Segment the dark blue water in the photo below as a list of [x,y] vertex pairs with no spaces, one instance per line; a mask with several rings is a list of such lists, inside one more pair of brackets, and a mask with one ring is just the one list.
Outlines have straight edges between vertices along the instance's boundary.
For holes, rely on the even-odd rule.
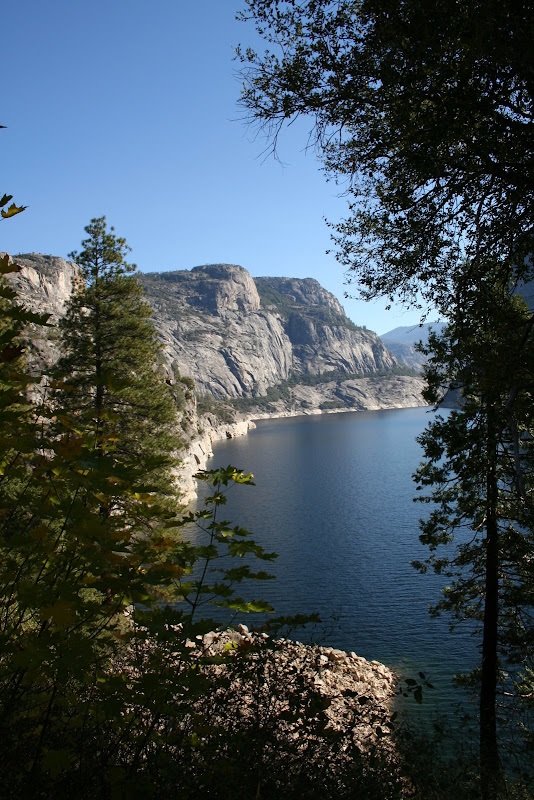
[[451,635],[447,618],[430,619],[427,607],[437,601],[445,579],[433,574],[421,575],[409,565],[413,559],[423,560],[429,553],[419,542],[418,520],[429,507],[412,501],[416,493],[411,476],[423,457],[415,438],[425,428],[431,412],[421,408],[336,414],[261,421],[248,436],[217,443],[209,467],[231,464],[254,474],[255,487],[232,486],[224,517],[252,531],[261,545],[280,554],[272,569],[278,580],[252,586],[254,594],[270,601],[279,614],[318,612],[327,625],[335,617],[338,624],[325,634],[328,644],[383,662],[408,676],[423,671],[437,688],[425,700],[427,709],[437,707],[442,712],[459,698],[451,683],[452,674],[470,670],[477,661],[476,641],[461,626]]

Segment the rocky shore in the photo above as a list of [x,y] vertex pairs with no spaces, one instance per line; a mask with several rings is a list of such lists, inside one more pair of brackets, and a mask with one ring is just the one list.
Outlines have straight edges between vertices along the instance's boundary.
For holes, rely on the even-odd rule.
[[205,469],[209,458],[213,456],[213,442],[245,435],[256,426],[252,420],[244,419],[238,420],[232,423],[221,423],[211,414],[202,416],[201,427],[180,455],[180,464],[175,473],[175,479],[181,491],[181,501],[186,505],[193,503],[197,495],[197,482],[194,475],[201,470]]
[[[231,666],[217,665],[212,668],[220,672],[228,669],[233,683],[224,690],[239,708],[241,717],[256,713],[256,705],[269,706],[271,715],[284,722],[285,734],[297,738],[304,733],[306,715],[305,706],[315,697],[318,717],[323,717],[323,726],[339,735],[347,736],[360,751],[364,751],[378,739],[387,738],[391,716],[391,700],[395,693],[395,676],[385,665],[330,647],[306,644],[288,639],[271,640],[267,634],[250,632],[246,625],[238,625],[235,630],[209,633],[189,644],[203,657],[217,656],[223,652],[246,655],[245,667],[234,671]],[[287,713],[288,709],[293,709],[293,715]]]
[[[325,394],[315,397],[312,389],[307,396],[311,398],[307,407],[288,408],[284,402],[273,402],[274,411],[268,412],[257,410],[248,415],[239,414],[235,422],[228,423],[222,422],[213,414],[203,415],[198,424],[198,431],[188,443],[181,457],[181,464],[174,474],[182,492],[182,499],[185,505],[195,502],[197,491],[197,482],[194,477],[197,472],[206,468],[207,462],[213,455],[213,443],[246,435],[256,427],[255,421],[263,419],[273,419],[368,410],[369,411],[424,406],[421,394],[424,384],[422,379],[404,376],[396,376],[389,379],[366,378],[346,382],[346,393],[352,392],[353,406],[326,408],[320,408],[318,402]],[[336,388],[333,382],[332,391]]]

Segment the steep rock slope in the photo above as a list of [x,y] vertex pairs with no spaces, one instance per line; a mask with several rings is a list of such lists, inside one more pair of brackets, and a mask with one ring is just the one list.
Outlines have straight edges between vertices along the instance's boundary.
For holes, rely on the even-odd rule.
[[[178,403],[185,446],[178,478],[186,503],[195,496],[194,473],[205,466],[215,440],[242,435],[252,426],[255,418],[351,410],[407,407],[424,404],[421,395],[423,381],[415,376],[390,374],[398,364],[376,335],[354,325],[345,315],[337,299],[312,279],[258,278],[255,282],[244,268],[228,265],[209,265],[186,271],[138,274],[155,312],[154,321],[163,341],[164,366]],[[36,254],[15,256],[23,270],[10,276],[23,302],[33,310],[50,314],[53,323],[64,314],[66,302],[81,276],[77,265],[61,258]],[[45,372],[59,355],[58,330],[52,326],[29,331],[29,365],[37,373]]]
[[264,396],[269,388],[299,374],[312,375],[335,371],[348,375],[365,374],[392,369],[398,364],[376,335],[357,327],[347,318],[335,297],[325,290],[314,279],[259,278],[254,281],[244,267],[218,264],[196,267],[190,271],[147,273],[139,276],[155,312],[154,321],[162,336],[167,360],[176,365],[180,372],[193,377],[199,391],[209,393],[220,399]]
[[[50,315],[49,323],[55,323],[64,315],[66,304],[80,278],[80,269],[75,263],[59,257],[32,253],[17,256],[14,260],[21,268],[20,272],[12,274],[8,277],[16,286],[20,300],[30,309],[39,313],[46,313]],[[53,328],[31,326],[27,356],[30,368],[36,372],[43,372],[58,359],[59,352],[57,331]]]

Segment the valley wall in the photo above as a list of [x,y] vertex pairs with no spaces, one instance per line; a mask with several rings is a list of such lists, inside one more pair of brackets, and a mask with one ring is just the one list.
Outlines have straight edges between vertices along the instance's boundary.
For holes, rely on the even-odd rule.
[[[183,490],[185,503],[193,499],[196,485],[193,474],[205,467],[215,441],[245,434],[254,424],[253,420],[267,417],[422,406],[423,380],[417,375],[405,373],[377,335],[350,322],[336,298],[312,279],[252,278],[246,269],[235,265],[217,264],[176,271],[136,274],[154,311],[154,323],[162,342],[162,364],[167,380],[180,396],[181,424],[185,446],[177,479]],[[23,302],[33,310],[50,314],[52,324],[63,315],[70,295],[81,279],[77,264],[52,255],[26,254],[15,257],[22,270],[11,277]],[[58,330],[52,327],[31,329],[28,338],[28,360],[30,368],[41,375],[59,356]]]

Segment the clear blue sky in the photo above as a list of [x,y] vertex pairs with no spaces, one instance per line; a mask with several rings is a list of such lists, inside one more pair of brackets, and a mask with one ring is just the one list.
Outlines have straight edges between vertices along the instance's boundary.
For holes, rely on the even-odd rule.
[[11,253],[38,252],[61,256],[78,247],[89,218],[104,215],[133,248],[131,258],[142,271],[186,269],[199,264],[223,262],[243,265],[253,276],[270,275],[315,278],[339,297],[351,319],[380,333],[418,321],[417,312],[384,311],[385,304],[343,299],[345,275],[333,256],[324,254],[331,244],[324,217],[334,221],[345,215],[346,202],[323,176],[313,152],[305,153],[306,128],[294,128],[282,138],[280,154],[286,166],[261,156],[265,145],[243,124],[237,102],[241,90],[233,50],[237,43],[258,44],[252,27],[234,20],[241,0],[19,0],[5,1],[2,10],[2,75],[3,101],[0,115],[2,151],[2,192],[12,193],[16,202],[29,206],[27,212],[2,223],[0,249]]

